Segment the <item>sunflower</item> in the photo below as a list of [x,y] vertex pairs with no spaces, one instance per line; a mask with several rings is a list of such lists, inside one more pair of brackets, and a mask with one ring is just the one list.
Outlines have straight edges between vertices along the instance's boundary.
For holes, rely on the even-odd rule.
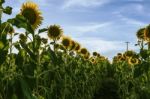
[[70,50],[75,50],[76,46],[76,42],[72,40],[71,39],[71,43]]
[[14,29],[10,23],[6,22],[2,23],[2,24],[0,28],[0,32],[3,33],[3,32],[11,34],[11,35],[15,32]]
[[107,59],[103,56],[100,56],[99,59],[101,61],[103,61]]
[[126,61],[126,57],[122,56],[119,60],[120,61]]
[[118,53],[117,56],[122,56],[122,53]]
[[27,37],[23,34],[20,34],[19,37],[21,41],[26,42],[27,41]]
[[68,37],[63,37],[61,42],[63,46],[67,49],[71,46],[71,39]]
[[84,57],[87,61],[88,58],[89,60],[90,54],[88,51],[86,55],[84,55]]
[[51,39],[56,40],[60,39],[61,35],[62,37],[63,31],[60,27],[59,25],[51,25],[50,27],[49,25],[48,32],[48,37]]
[[100,53],[97,53],[97,57],[100,57]]
[[128,64],[132,65],[136,65],[139,64],[139,59],[135,58],[129,58],[128,63]]
[[146,40],[146,41],[150,42],[150,25],[148,25],[144,30],[144,36]]
[[76,44],[75,51],[78,52],[79,51],[81,47],[79,43],[76,42]]
[[44,38],[41,38],[41,40],[43,44],[47,44],[48,43],[48,39]]
[[124,54],[125,57],[128,58],[136,56],[136,53],[134,51],[130,50],[131,51],[126,51]]
[[97,52],[93,52],[93,56],[97,56],[99,54]]
[[96,61],[94,57],[92,57],[91,56],[90,61],[92,64],[96,64]]
[[41,12],[39,10],[38,5],[32,2],[27,2],[23,4],[21,10],[20,14],[24,16],[28,21],[31,25],[34,30],[38,28],[38,26],[40,26],[42,22],[43,18],[41,15]]
[[122,55],[118,55],[117,58],[119,61],[122,57]]
[[88,52],[86,48],[81,48],[80,52],[82,55],[86,55],[87,53]]
[[140,40],[145,40],[144,33],[145,28],[142,28],[138,30],[136,34],[137,38]]

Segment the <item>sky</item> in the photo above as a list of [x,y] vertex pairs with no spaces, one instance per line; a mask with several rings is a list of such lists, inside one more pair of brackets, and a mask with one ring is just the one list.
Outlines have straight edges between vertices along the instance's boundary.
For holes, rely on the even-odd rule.
[[136,34],[137,30],[143,27],[144,27],[150,23],[150,12],[149,8],[150,4],[150,0],[6,0],[6,2],[5,6],[9,5],[9,6],[13,7],[13,13],[11,16],[5,15],[3,15],[3,20],[5,20],[9,18],[13,18],[16,14],[20,12],[20,8],[22,4],[23,3],[27,1],[32,1],[38,4],[44,18],[43,22],[40,28],[45,27],[47,27],[51,25],[56,24],[60,25],[63,29],[64,31],[64,35],[70,36],[73,40],[78,41],[82,46],[87,48],[90,52],[96,51],[100,53],[100,54],[110,58],[110,59],[119,52],[123,52],[126,51],[126,46],[125,42],[129,40],[129,49],[138,51],[138,47],[134,46],[137,42]]

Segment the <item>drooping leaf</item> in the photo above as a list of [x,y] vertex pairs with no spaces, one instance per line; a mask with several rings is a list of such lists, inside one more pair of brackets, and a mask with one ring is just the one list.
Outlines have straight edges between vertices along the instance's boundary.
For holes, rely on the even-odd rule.
[[44,29],[39,29],[38,34],[45,32],[49,29],[46,28],[42,28]]
[[9,19],[6,21],[17,27],[18,28],[23,28],[29,32],[29,33],[33,34],[34,32],[31,26],[27,20],[26,20],[24,16],[20,15],[16,15],[16,17],[11,19]]

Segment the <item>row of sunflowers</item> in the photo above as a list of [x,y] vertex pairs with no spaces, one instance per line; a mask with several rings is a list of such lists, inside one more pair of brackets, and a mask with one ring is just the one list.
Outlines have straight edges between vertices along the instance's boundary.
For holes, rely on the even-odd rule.
[[[108,59],[97,52],[90,52],[78,42],[69,37],[65,35],[63,29],[58,25],[51,25],[46,28],[39,29],[43,21],[43,17],[41,12],[37,4],[30,1],[23,3],[19,13],[13,18],[9,19],[4,23],[1,17],[7,15],[11,15],[13,8],[9,6],[3,7],[5,0],[1,0],[0,3],[0,99],[149,99],[150,95],[149,87],[150,79],[149,73],[150,59],[150,55],[149,50],[150,46],[149,39],[150,30],[148,26],[137,31],[138,42],[139,43],[135,45],[140,47],[140,51],[139,53],[129,50],[123,53],[119,53],[115,56],[111,63]],[[14,32],[17,29],[22,29],[26,32],[18,33]],[[40,36],[46,34],[47,38]],[[15,41],[13,39],[17,37],[19,38]],[[148,45],[148,50],[144,47]]]

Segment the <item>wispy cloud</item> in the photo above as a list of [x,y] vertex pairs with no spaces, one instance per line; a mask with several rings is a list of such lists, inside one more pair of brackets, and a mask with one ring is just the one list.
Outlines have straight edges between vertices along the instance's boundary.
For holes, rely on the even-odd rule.
[[127,24],[141,26],[143,26],[147,24],[148,23],[146,23],[142,21],[140,21],[136,19],[130,18],[126,16],[122,15],[120,11],[119,11],[112,13],[118,17],[118,21],[119,20],[123,21]]
[[73,29],[73,33],[74,31],[76,35],[73,36],[80,36],[86,33],[90,33],[91,32],[92,33],[97,32],[101,29],[105,27],[109,26],[113,23],[111,22],[106,22],[104,23],[88,23],[84,25],[79,25],[75,26],[73,25],[69,26],[65,26],[68,28],[66,28],[69,33],[70,30],[70,33]]
[[63,3],[65,4],[61,7],[64,9],[69,8],[75,6],[89,7],[94,6],[100,6],[105,4],[109,2],[111,0],[67,0]]
[[128,24],[136,25],[141,26],[143,26],[147,24],[145,23],[144,22],[133,19],[125,17],[123,17],[120,19],[124,21]]

